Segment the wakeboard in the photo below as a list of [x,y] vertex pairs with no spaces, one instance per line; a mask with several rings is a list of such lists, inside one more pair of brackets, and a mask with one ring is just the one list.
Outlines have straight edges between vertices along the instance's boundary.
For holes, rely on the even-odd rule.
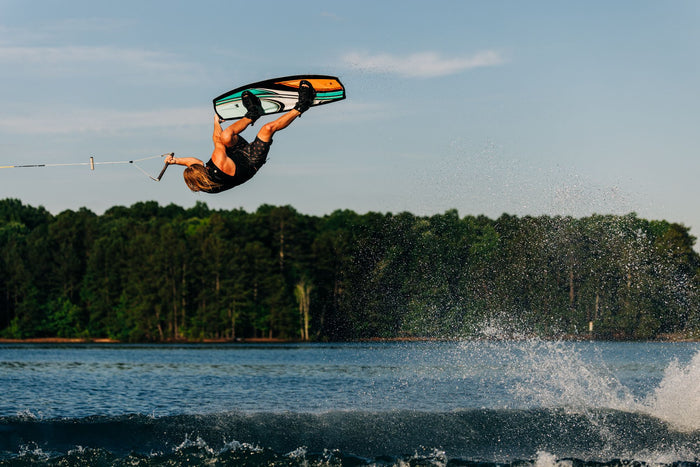
[[346,98],[345,88],[337,77],[322,75],[296,75],[265,80],[239,87],[217,97],[213,101],[215,111],[219,118],[226,120],[233,120],[242,118],[247,111],[242,102],[242,93],[248,89],[260,99],[265,115],[280,113],[293,109],[298,99],[299,83],[303,80],[310,81],[317,94],[312,106],[322,105],[342,100]]

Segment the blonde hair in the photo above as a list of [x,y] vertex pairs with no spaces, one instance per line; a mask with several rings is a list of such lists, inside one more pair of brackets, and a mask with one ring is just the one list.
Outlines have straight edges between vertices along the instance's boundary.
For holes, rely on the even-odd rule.
[[202,191],[207,192],[213,189],[220,187],[221,185],[212,181],[210,177],[207,168],[204,166],[199,164],[195,164],[188,167],[184,170],[183,175],[186,185],[194,192]]

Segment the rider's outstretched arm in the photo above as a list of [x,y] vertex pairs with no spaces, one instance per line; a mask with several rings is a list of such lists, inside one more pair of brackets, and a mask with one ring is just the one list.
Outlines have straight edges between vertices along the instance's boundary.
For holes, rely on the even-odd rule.
[[168,155],[165,160],[166,163],[171,164],[182,165],[188,167],[195,164],[204,165],[204,162],[197,158],[191,157],[186,157],[176,158],[172,155]]

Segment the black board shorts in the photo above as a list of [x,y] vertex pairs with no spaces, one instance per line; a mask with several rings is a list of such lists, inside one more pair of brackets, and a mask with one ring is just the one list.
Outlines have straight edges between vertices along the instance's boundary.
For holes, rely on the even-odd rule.
[[256,171],[266,163],[269,150],[272,141],[268,142],[265,142],[256,137],[252,143],[248,143],[246,140],[239,136],[238,137],[239,139],[236,145],[226,149],[227,156],[236,162],[241,157],[245,159],[244,163],[256,169]]

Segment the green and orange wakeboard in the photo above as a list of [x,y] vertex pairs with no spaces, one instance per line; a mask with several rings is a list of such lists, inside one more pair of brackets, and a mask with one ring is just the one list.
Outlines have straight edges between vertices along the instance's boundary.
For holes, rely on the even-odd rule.
[[303,80],[309,81],[316,91],[316,97],[312,106],[322,105],[342,100],[346,98],[345,88],[337,77],[322,75],[296,75],[266,80],[239,87],[215,98],[213,102],[216,114],[223,120],[233,120],[242,118],[247,111],[242,102],[242,93],[248,89],[260,99],[265,115],[280,113],[293,109],[298,99],[299,83]]

